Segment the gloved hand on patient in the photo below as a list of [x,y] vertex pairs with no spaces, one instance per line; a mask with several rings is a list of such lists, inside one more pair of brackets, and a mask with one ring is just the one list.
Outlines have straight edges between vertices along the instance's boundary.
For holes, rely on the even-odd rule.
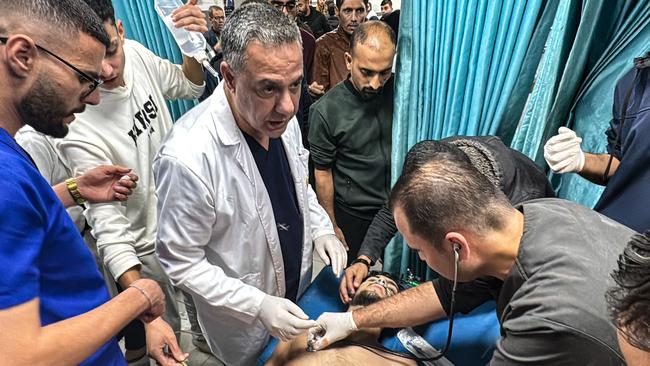
[[339,239],[334,234],[328,234],[317,237],[314,241],[315,250],[326,265],[332,265],[332,272],[338,277],[342,272],[347,262],[347,251]]
[[266,294],[261,304],[261,309],[259,315],[259,319],[272,336],[282,341],[287,341],[292,339],[301,334],[310,328],[318,324],[309,318],[298,305],[287,299],[269,295]]
[[308,335],[308,350],[315,351],[321,350],[338,341],[345,338],[358,329],[353,317],[351,310],[350,312],[334,313],[324,312],[317,320],[318,326],[310,329]]
[[585,162],[585,155],[580,146],[582,140],[575,132],[568,128],[564,127],[560,127],[557,134],[548,140],[544,147],[544,156],[546,161],[553,172],[561,174],[574,172],[578,173],[583,169]]

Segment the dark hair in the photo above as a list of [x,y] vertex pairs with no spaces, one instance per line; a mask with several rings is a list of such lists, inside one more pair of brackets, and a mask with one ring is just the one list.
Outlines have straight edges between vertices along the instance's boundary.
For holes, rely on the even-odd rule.
[[350,53],[354,56],[355,49],[358,44],[365,44],[371,35],[377,38],[384,36],[388,38],[393,45],[397,44],[395,34],[391,27],[381,21],[373,20],[361,23],[352,34],[350,40]]
[[646,231],[644,235],[636,234],[631,238],[624,251],[618,258],[618,269],[611,274],[617,285],[608,291],[606,297],[609,306],[609,310],[615,325],[631,345],[650,353],[650,231]]
[[[3,20],[12,20],[17,21],[19,17],[25,19],[25,23],[29,24],[34,23],[34,19],[46,19],[49,24],[56,25],[52,27],[55,31],[53,37],[61,38],[60,35],[72,37],[77,37],[79,32],[84,33],[96,39],[106,47],[110,46],[110,40],[103,26],[101,21],[88,5],[79,0],[13,0],[0,2],[0,10]],[[12,30],[6,29],[0,25],[0,32],[7,33]],[[11,23],[7,26],[16,27],[16,23]],[[0,22],[1,24],[7,24],[4,22]]]
[[213,5],[209,7],[208,12],[209,15],[212,16],[215,10],[224,11],[223,8],[217,5]]
[[468,157],[457,148],[425,142],[414,146],[415,151],[411,151],[406,168],[391,191],[390,206],[393,210],[399,206],[404,213],[412,233],[428,240],[435,245],[441,244],[446,233],[450,231],[471,230],[476,233],[482,233],[489,230],[499,230],[504,226],[503,215],[507,209],[512,207],[503,193],[471,164]]
[[[341,7],[345,1],[346,0],[336,0],[336,7],[339,9],[341,9]],[[368,5],[368,0],[363,0],[365,6],[367,7]]]
[[462,161],[471,162],[465,153],[460,149],[454,145],[444,141],[432,140],[424,140],[413,145],[406,155],[403,163],[402,174],[406,174],[417,169],[421,168],[436,155],[442,153],[448,154],[457,160]]
[[390,0],[383,0],[380,5],[380,6],[389,5],[392,7],[392,1]]
[[329,16],[335,16],[336,12],[336,7],[334,3],[332,2],[333,3],[328,3],[327,8]]
[[109,22],[113,25],[116,25],[115,13],[113,5],[111,0],[84,0],[94,11],[99,17],[103,22]]

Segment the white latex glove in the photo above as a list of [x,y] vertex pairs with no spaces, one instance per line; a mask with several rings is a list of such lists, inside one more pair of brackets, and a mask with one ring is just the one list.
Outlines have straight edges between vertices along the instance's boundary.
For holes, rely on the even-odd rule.
[[280,340],[285,342],[294,338],[308,329],[317,325],[317,323],[309,318],[297,305],[288,299],[266,295],[262,302],[259,317],[262,323],[272,336]]
[[544,147],[544,156],[547,163],[554,172],[559,174],[574,172],[579,172],[583,169],[585,162],[585,155],[580,146],[582,139],[576,135],[576,133],[570,129],[565,127],[560,127],[557,134],[548,140]]
[[318,327],[309,329],[308,338],[308,349],[316,351],[323,349],[336,342],[345,338],[358,329],[353,319],[352,312],[338,313],[331,313],[325,312],[317,319]]
[[332,265],[332,269],[337,278],[341,274],[347,262],[347,251],[336,235],[330,234],[326,234],[315,239],[314,242],[315,249],[323,261],[327,265]]

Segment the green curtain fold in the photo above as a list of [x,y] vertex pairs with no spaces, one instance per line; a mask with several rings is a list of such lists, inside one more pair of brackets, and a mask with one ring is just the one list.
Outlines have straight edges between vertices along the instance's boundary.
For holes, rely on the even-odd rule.
[[[113,0],[113,4],[116,14],[116,18],[123,22],[127,38],[135,40],[139,42],[160,57],[167,59],[177,64],[182,64],[182,56],[171,34],[155,12],[153,0],[138,1],[128,0]],[[166,101],[174,121],[177,119],[196,104],[196,100],[179,100],[175,101]]]

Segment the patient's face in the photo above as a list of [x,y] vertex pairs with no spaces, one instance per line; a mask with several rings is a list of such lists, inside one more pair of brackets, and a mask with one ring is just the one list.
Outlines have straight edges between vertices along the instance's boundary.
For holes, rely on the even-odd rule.
[[352,300],[350,305],[366,306],[379,301],[380,300],[395,295],[398,291],[398,286],[391,278],[381,275],[375,275],[367,278],[360,286]]

